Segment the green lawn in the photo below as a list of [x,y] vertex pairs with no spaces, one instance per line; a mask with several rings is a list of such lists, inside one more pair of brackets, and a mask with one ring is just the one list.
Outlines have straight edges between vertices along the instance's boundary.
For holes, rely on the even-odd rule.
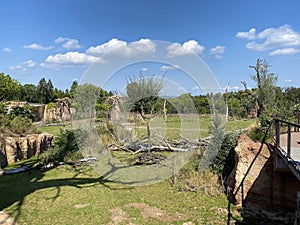
[[[191,116],[181,116],[173,115],[168,117],[166,122],[161,118],[154,118],[152,123],[151,121],[150,126],[153,130],[159,130],[161,134],[165,134],[165,137],[169,139],[173,139],[178,137],[178,133],[180,133],[184,136],[188,135],[196,137],[200,137],[204,138],[209,136],[209,128],[212,124],[212,120],[211,116],[207,116],[201,115],[199,117]],[[246,120],[242,119],[236,120],[238,119],[230,119],[226,124],[226,130],[231,131],[243,129],[252,125],[257,120],[250,119]],[[146,136],[146,124],[140,124],[135,132],[139,136]]]
[[224,195],[214,197],[203,194],[200,192],[181,192],[172,187],[168,181],[148,186],[136,187],[114,183],[107,180],[103,179],[91,169],[79,172],[79,171],[62,166],[46,172],[37,171],[31,174],[27,173],[3,176],[0,177],[0,210],[5,210],[15,218],[19,224],[37,225],[48,224],[143,224],[182,224],[190,221],[196,224],[226,224],[227,212],[226,214],[227,201]]
[[58,135],[60,133],[60,129],[69,129],[72,127],[68,126],[40,126],[39,129],[41,132],[47,132],[54,135]]
[[[221,194],[210,196],[201,191],[193,192],[179,190],[181,176],[177,178],[178,185],[171,186],[169,179],[160,183],[138,187],[112,182],[101,177],[92,168],[76,169],[64,165],[48,171],[36,171],[10,175],[0,176],[0,210],[4,210],[14,217],[19,224],[33,225],[54,224],[105,224],[109,225],[120,224],[148,224],[152,225],[161,224],[182,224],[186,222],[192,222],[192,224],[227,224],[227,200],[225,195]],[[175,136],[181,126],[180,117],[168,117],[166,124],[167,136]],[[227,124],[227,130],[242,129],[251,125],[255,120],[230,120]],[[211,117],[199,117],[201,135],[207,136]],[[52,127],[40,127],[40,130],[57,135],[62,127],[64,129],[69,127],[50,126]],[[193,129],[194,121],[187,118],[185,122],[185,127]],[[15,168],[20,165],[28,164],[31,160],[12,165],[7,168]],[[157,121],[158,125],[165,122]],[[198,179],[198,174],[192,179]],[[144,129],[142,124],[140,130]],[[35,162],[34,158],[31,162]]]

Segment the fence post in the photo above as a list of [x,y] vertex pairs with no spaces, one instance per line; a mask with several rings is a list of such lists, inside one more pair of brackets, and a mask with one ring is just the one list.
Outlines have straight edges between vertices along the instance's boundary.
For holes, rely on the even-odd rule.
[[288,132],[287,136],[288,134],[287,139],[287,157],[289,157],[290,159],[291,155],[291,126],[288,122]]
[[277,119],[275,119],[275,129],[276,143],[275,142],[276,147],[279,147],[280,145],[280,121]]

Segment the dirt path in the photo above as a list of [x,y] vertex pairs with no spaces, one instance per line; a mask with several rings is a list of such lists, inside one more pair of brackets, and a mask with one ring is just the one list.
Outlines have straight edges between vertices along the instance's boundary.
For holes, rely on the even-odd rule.
[[17,225],[16,220],[15,222],[14,218],[10,217],[6,212],[2,211],[0,211],[0,224],[3,225]]

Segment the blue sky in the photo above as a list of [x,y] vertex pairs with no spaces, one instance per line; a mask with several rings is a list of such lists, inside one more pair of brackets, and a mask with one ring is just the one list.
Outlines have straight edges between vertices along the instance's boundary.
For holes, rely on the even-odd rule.
[[[24,84],[31,83],[36,84],[43,77],[51,79],[55,86],[62,89],[69,88],[74,79],[80,81],[91,64],[102,60],[102,55],[121,46],[132,54],[136,54],[137,46],[143,46],[145,51],[156,51],[154,43],[158,40],[169,42],[170,49],[178,55],[182,55],[192,53],[198,55],[210,68],[222,88],[229,84],[232,90],[242,89],[241,81],[246,81],[249,87],[253,86],[250,76],[254,72],[248,67],[255,64],[257,58],[266,59],[271,66],[271,72],[279,75],[278,85],[284,87],[293,86],[300,87],[300,4],[298,0],[288,1],[240,1],[236,0],[220,1],[215,0],[203,1],[139,1],[135,0],[119,1],[112,0],[106,1],[55,0],[47,1],[36,0],[18,1],[0,1],[1,12],[0,17],[0,71],[10,75]],[[189,83],[183,79],[179,79],[179,69],[176,65],[146,64],[142,63],[118,72],[124,77],[133,75],[137,76],[140,72],[159,75],[168,70],[168,78],[177,81],[179,86],[187,92],[197,93],[197,83]],[[115,81],[106,86],[110,89],[119,89],[123,87],[119,82]],[[115,55],[125,53],[115,51]]]

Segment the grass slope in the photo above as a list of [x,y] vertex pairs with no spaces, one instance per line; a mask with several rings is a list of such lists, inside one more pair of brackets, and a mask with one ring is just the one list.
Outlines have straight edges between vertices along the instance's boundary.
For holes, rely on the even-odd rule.
[[[47,224],[129,224],[182,224],[186,222],[193,222],[193,224],[227,224],[227,203],[226,196],[222,195],[211,196],[200,191],[194,192],[177,191],[180,180],[172,187],[168,181],[147,186],[135,187],[111,182],[102,178],[91,168],[79,170],[66,166],[61,166],[45,172],[37,171],[4,176],[0,176],[0,210],[4,210],[13,216],[19,224],[36,224],[40,225]],[[180,126],[180,119],[176,117],[168,117],[166,124],[168,131],[167,136],[174,137]],[[253,123],[253,119],[227,122],[227,130],[243,129]],[[200,130],[202,137],[207,136],[211,117],[200,117]],[[40,127],[40,131],[45,131],[57,135],[61,127]],[[7,167],[12,168],[29,163],[31,160]],[[198,180],[193,181],[189,178],[188,182],[197,183]]]
[[226,212],[227,202],[226,197],[222,195],[215,197],[210,196],[197,192],[180,192],[170,185],[168,181],[149,186],[135,187],[113,183],[103,179],[91,169],[79,171],[65,166],[60,167],[46,172],[36,171],[33,173],[25,173],[0,177],[0,210],[5,210],[15,218],[19,224],[131,224],[182,224],[185,222],[190,221],[196,224],[225,224],[227,216]]

